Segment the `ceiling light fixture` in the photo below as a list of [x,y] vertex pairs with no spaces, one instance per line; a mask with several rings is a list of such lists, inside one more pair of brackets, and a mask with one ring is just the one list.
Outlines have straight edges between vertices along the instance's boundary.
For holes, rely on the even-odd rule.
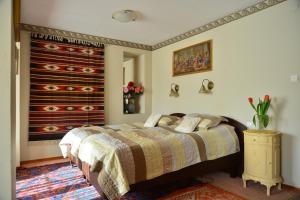
[[137,15],[135,11],[131,10],[120,10],[122,11],[117,11],[112,14],[112,18],[120,22],[125,23],[132,21],[135,21],[137,17]]

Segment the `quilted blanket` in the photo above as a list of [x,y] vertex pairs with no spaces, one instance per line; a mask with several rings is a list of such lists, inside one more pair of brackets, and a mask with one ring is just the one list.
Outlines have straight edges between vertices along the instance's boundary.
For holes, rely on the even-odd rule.
[[130,190],[130,184],[151,179],[170,172],[178,170],[203,161],[216,159],[239,151],[239,145],[238,138],[233,127],[226,125],[220,125],[214,128],[191,133],[180,133],[169,127],[140,128],[138,127],[119,130],[114,130],[107,127],[102,129],[100,134],[93,134],[83,139],[80,145],[78,156],[82,161],[86,162],[92,166],[91,170],[99,172],[98,181],[103,191],[109,199],[117,199]]

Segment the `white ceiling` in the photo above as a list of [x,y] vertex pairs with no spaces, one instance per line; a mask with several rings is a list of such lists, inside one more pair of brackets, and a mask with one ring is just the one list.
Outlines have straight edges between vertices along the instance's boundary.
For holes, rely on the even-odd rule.
[[[260,2],[260,0],[21,0],[21,22],[23,23],[53,28],[116,39],[150,45],[156,44],[170,38],[178,35],[239,10]],[[112,12],[123,9],[128,9],[138,11],[142,15],[137,21],[129,23],[121,23],[116,21],[111,18]]]

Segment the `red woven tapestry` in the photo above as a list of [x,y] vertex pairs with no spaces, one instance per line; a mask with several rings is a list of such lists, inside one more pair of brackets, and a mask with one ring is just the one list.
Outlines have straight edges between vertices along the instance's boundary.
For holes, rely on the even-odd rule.
[[30,80],[30,103],[29,126],[29,141],[40,140],[47,140],[60,139],[70,130],[76,127],[95,125],[104,125],[104,45],[58,37],[36,34],[32,34],[31,41]]

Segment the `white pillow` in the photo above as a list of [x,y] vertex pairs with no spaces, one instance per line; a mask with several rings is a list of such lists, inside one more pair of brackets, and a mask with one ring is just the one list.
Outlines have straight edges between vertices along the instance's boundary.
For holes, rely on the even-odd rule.
[[[206,125],[208,129],[209,128],[215,127],[217,126],[223,121],[227,122],[229,121],[225,118],[221,116],[216,115],[204,114],[200,114],[199,116],[203,119],[209,119],[211,122],[210,123]],[[198,124],[200,125],[202,122],[202,121]],[[208,121],[205,122],[208,123]],[[199,128],[201,128],[200,126]]]
[[151,114],[146,121],[144,125],[144,127],[155,127],[162,115],[160,114]]
[[189,133],[193,132],[199,123],[201,119],[200,117],[193,117],[185,116],[180,124],[174,129],[177,131],[185,133]]
[[166,126],[175,124],[180,118],[175,116],[167,115],[161,115],[163,116],[159,119],[158,126]]
[[214,125],[213,121],[209,119],[205,119],[205,118],[201,120],[197,127],[198,127],[199,130],[203,129],[207,130],[209,128],[213,126],[211,125]]

